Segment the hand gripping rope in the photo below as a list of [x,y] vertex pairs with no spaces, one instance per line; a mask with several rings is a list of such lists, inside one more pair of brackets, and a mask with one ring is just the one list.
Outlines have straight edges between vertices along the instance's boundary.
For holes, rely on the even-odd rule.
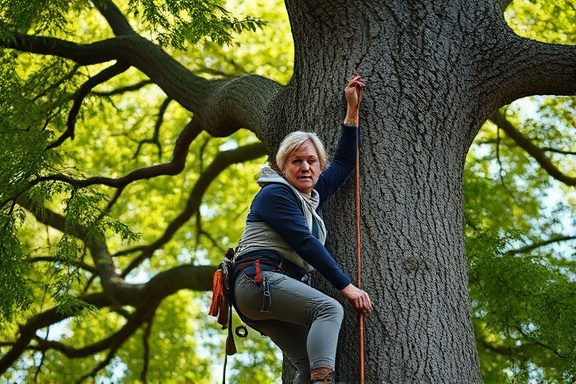
[[[357,143],[357,150],[355,179],[355,202],[356,224],[357,246],[357,280],[358,288],[362,290],[361,239],[361,218],[360,211],[361,211],[360,200],[360,132],[358,132]],[[364,368],[365,364],[364,359],[364,316],[360,311],[358,315],[359,331],[359,383],[364,384]],[[356,89],[358,100],[356,108],[356,126],[359,127],[359,112],[362,95],[363,86],[357,84]]]

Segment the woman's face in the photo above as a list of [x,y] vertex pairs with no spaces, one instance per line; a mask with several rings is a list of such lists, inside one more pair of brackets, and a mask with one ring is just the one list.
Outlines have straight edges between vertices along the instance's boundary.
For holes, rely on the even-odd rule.
[[300,192],[310,194],[315,185],[321,172],[318,154],[316,148],[310,140],[307,140],[294,152],[289,156],[282,170],[285,179]]

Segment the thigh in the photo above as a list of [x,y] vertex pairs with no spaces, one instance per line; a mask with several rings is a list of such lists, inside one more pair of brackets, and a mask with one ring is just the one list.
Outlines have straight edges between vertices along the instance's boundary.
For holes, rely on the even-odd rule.
[[303,326],[308,329],[322,308],[340,305],[336,300],[302,282],[277,272],[263,272],[263,278],[267,280],[271,303],[267,311],[262,312],[265,298],[265,283],[258,286],[247,276],[240,274],[235,285],[235,299],[237,307],[240,313],[249,319],[257,321],[266,320],[275,320]]
[[[264,293],[262,286],[256,286],[251,278],[241,274],[235,284],[235,302],[238,310],[242,315],[246,324],[270,338],[271,341],[279,347],[301,375],[309,382],[309,370],[310,364],[307,349],[307,343],[311,320],[309,318],[310,311],[306,303],[310,301],[299,285],[306,285],[282,274],[273,272],[264,272],[263,277],[269,285],[271,304],[268,311],[262,312]],[[312,290],[317,292],[310,292],[315,296],[318,291],[307,286],[304,292]]]

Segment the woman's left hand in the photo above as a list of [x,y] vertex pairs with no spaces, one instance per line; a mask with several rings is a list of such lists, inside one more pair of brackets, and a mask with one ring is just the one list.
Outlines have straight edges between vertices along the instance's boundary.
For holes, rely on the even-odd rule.
[[365,82],[362,80],[360,75],[356,73],[349,81],[344,91],[349,108],[356,108],[363,88],[365,87]]
[[352,284],[350,284],[344,288],[340,291],[354,306],[356,310],[363,314],[369,314],[372,310],[372,302],[367,292],[360,289]]
[[357,116],[357,108],[361,97],[362,91],[365,86],[364,82],[359,74],[354,74],[352,78],[349,81],[344,91],[347,103],[347,109],[346,113],[345,124],[349,124],[351,123],[356,124]]

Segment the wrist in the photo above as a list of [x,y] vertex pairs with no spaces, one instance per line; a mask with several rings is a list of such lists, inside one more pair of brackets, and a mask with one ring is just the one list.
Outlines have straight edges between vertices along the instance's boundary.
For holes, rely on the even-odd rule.
[[341,291],[339,292],[344,293],[350,289],[353,285],[354,284],[350,283],[348,284],[344,287],[339,290]]

